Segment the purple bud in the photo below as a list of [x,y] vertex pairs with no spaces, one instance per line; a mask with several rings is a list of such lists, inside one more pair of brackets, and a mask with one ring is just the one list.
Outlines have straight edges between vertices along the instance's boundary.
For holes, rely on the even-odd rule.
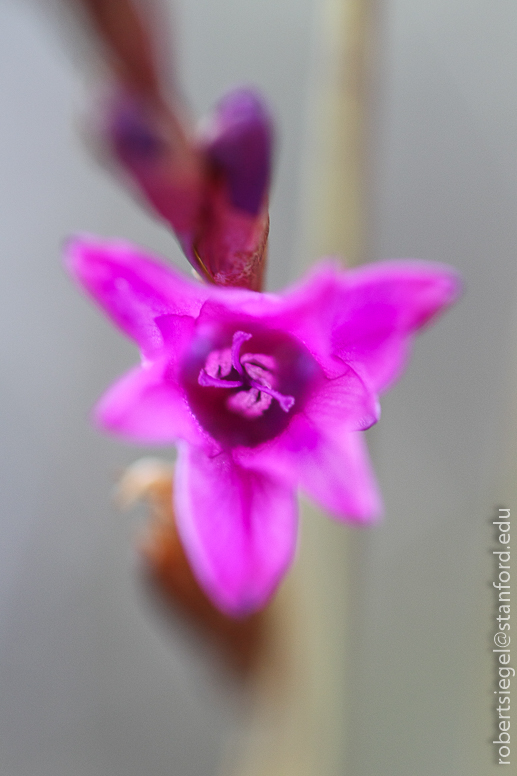
[[217,105],[213,114],[208,120],[204,133],[206,155],[217,171],[223,175],[227,183],[231,205],[253,216],[259,213],[270,183],[273,136],[272,121],[266,106],[258,93],[248,88],[239,88],[226,95]]
[[153,126],[157,122],[142,105],[132,99],[124,99],[113,113],[110,130],[111,136],[119,158],[127,165],[155,162],[165,151],[165,143]]

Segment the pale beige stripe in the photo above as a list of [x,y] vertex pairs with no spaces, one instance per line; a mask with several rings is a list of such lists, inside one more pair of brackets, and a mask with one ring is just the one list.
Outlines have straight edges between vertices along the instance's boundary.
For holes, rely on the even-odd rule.
[[[238,766],[226,763],[221,773],[244,776],[343,776],[346,772],[346,740],[347,730],[346,653],[348,592],[347,529],[330,521],[320,510],[304,503],[300,552],[295,568],[273,603],[271,613],[275,620],[273,639],[255,678],[252,719],[245,731],[243,749]],[[355,264],[364,258],[366,239],[365,145],[373,0],[327,0],[318,6],[319,39],[316,44],[313,79],[309,89],[309,113],[300,219],[300,231],[296,271],[297,276],[322,254],[345,255],[348,264]]]

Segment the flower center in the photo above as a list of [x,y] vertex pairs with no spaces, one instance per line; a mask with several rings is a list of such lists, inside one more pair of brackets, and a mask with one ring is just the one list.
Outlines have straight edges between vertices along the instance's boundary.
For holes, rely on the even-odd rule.
[[277,401],[283,411],[287,414],[295,402],[295,398],[289,395],[285,395],[276,390],[277,376],[277,366],[275,357],[267,354],[248,352],[241,354],[242,345],[253,337],[250,333],[238,331],[233,334],[232,347],[213,351],[208,354],[204,367],[199,371],[198,382],[200,386],[227,389],[242,389],[228,396],[225,403],[228,410],[248,418],[259,418],[270,406],[273,400]]
[[199,327],[181,363],[181,379],[190,408],[200,424],[213,438],[227,448],[242,446],[252,448],[271,440],[283,432],[290,423],[294,414],[302,411],[308,396],[321,376],[321,369],[303,344],[287,333],[267,328],[248,321],[220,327],[207,325]]

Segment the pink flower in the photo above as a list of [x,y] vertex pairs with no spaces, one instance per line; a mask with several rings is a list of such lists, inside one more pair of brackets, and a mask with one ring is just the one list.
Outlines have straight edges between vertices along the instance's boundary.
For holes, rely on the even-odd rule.
[[175,476],[175,510],[179,532],[197,578],[218,607],[236,617],[260,608],[271,595],[293,559],[297,532],[296,488],[300,488],[338,518],[367,523],[380,516],[381,502],[361,432],[379,418],[378,395],[397,378],[405,363],[413,334],[457,297],[457,276],[446,266],[407,261],[387,262],[345,272],[333,261],[322,261],[305,281],[281,295],[205,285],[190,280],[128,244],[83,238],[69,245],[66,259],[71,273],[120,328],[139,345],[143,362],[113,385],[94,410],[97,423],[104,428],[134,442],[178,444],[179,453]]

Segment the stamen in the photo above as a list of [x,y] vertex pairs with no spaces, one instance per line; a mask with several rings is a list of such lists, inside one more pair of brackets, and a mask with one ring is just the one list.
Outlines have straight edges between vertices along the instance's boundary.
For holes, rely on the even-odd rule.
[[292,396],[285,396],[275,390],[274,389],[255,380],[250,380],[251,386],[262,392],[267,394],[278,401],[282,410],[287,413],[291,409],[295,402],[295,398]]
[[233,336],[231,352],[231,357],[232,365],[240,375],[244,375],[243,367],[240,361],[240,349],[243,343],[251,339],[252,335],[242,331],[236,331]]
[[[198,384],[204,387],[212,387],[228,389],[243,388],[244,390],[230,396],[227,401],[227,407],[233,412],[250,417],[258,417],[268,409],[273,398],[277,401],[284,412],[288,413],[296,401],[291,395],[283,395],[272,387],[275,383],[276,359],[270,355],[258,353],[244,353],[241,358],[240,350],[244,342],[252,338],[251,334],[238,330],[233,336],[231,349],[213,350],[207,357],[204,368],[199,371]],[[236,380],[224,379],[231,373],[233,367],[242,379]]]
[[203,369],[199,372],[198,381],[199,385],[206,387],[229,388],[237,388],[243,385],[242,381],[235,381],[217,378],[210,375]]

